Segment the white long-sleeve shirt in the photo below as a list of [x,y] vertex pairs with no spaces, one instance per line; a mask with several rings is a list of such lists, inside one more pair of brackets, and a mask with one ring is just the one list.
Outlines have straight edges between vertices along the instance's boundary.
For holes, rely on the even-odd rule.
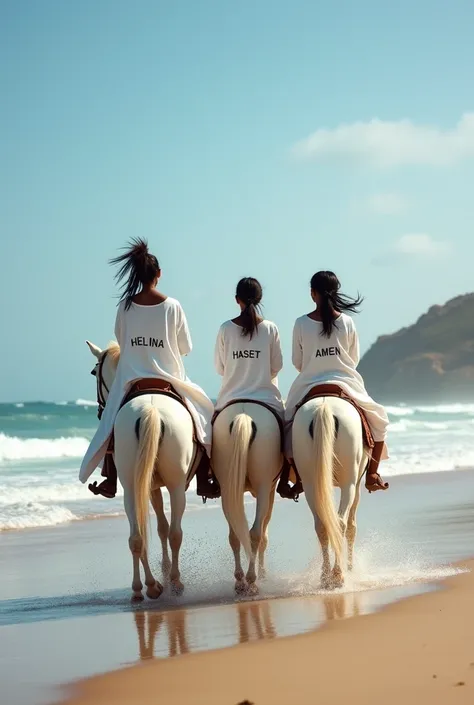
[[116,316],[115,332],[120,348],[120,357],[116,373],[100,423],[82,462],[80,472],[80,480],[84,483],[104,457],[111,432],[123,398],[134,381],[145,378],[156,378],[169,381],[173,386],[186,400],[188,408],[193,417],[198,438],[209,452],[211,441],[211,420],[214,409],[213,404],[202,388],[188,379],[181,357],[191,351],[192,343],[185,315],[180,303],[169,296],[162,303],[148,306],[133,303],[127,311],[123,302],[120,305]]
[[215,348],[215,369],[223,378],[215,409],[220,409],[231,401],[242,399],[254,399],[268,404],[283,416],[283,404],[278,384],[277,376],[283,365],[279,333],[277,326],[271,321],[264,320],[259,324],[252,338],[242,335],[242,327],[229,320],[222,324],[218,333]]
[[322,334],[323,328],[322,323],[305,315],[298,318],[295,323],[293,333],[292,362],[299,373],[290,388],[286,402],[285,417],[288,422],[292,419],[297,405],[314,386],[322,384],[334,384],[340,387],[359,404],[364,411],[376,441],[385,440],[388,423],[388,417],[384,407],[376,402],[368,395],[362,378],[357,369],[359,361],[359,339],[352,317],[342,313],[337,320],[329,338]]

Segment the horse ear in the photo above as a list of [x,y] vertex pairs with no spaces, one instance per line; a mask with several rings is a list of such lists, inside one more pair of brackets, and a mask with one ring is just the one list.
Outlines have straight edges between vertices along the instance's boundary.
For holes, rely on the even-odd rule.
[[99,360],[102,353],[102,350],[98,347],[92,343],[88,341],[86,341],[87,344],[92,354]]

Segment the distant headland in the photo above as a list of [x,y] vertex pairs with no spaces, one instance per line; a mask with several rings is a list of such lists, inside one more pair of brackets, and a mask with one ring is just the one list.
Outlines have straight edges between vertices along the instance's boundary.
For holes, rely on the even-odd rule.
[[377,400],[387,403],[433,403],[474,402],[474,293],[454,297],[444,305],[434,305],[412,325],[392,334],[379,337],[363,357],[358,368],[369,392]]

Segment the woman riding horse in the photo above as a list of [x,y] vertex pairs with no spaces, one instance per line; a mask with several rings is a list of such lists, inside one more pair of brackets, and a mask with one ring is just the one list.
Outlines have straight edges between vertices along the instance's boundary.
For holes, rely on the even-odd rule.
[[[356,312],[363,299],[351,299],[340,292],[340,282],[332,271],[321,271],[313,275],[311,282],[311,297],[316,306],[315,310],[298,318],[294,324],[292,360],[299,374],[291,386],[286,403],[286,452],[289,462],[293,463],[291,424],[298,406],[313,388],[324,384],[330,394],[346,396],[356,404],[363,413],[372,433],[374,444],[366,475],[366,488],[371,492],[388,489],[389,485],[383,481],[378,472],[380,460],[388,458],[385,441],[387,433],[388,417],[385,409],[368,395],[362,378],[356,369],[359,362],[359,341],[353,319],[344,312]],[[296,490],[288,486],[286,497]]]
[[[282,451],[283,421],[284,410],[276,376],[283,366],[278,328],[275,324],[262,318],[259,312],[262,298],[262,287],[256,279],[248,277],[238,281],[235,298],[241,312],[237,317],[222,324],[218,333],[215,349],[215,364],[217,372],[223,379],[216,405],[211,462],[221,488],[223,509],[230,528],[229,539],[235,560],[236,590],[241,591],[247,588],[240,560],[240,548],[242,544],[249,559],[249,567],[246,578],[251,589],[256,589],[255,557],[258,553],[260,574],[264,573],[264,554],[267,543],[267,526],[271,518],[276,480],[280,472],[284,459]],[[243,495],[247,489],[257,498],[256,516],[250,534],[244,510]]]
[[[198,473],[198,493],[208,497],[218,496],[218,489],[212,483],[208,475],[211,440],[211,419],[214,406],[203,390],[187,378],[181,357],[191,352],[192,344],[185,313],[178,301],[159,292],[156,288],[161,275],[161,270],[157,258],[149,252],[147,243],[141,239],[134,239],[128,249],[110,262],[121,266],[115,278],[119,282],[125,281],[116,319],[115,333],[120,349],[120,356],[116,373],[98,428],[83,459],[80,471],[80,480],[84,483],[104,458],[117,414],[132,384],[140,380],[149,381],[158,380],[167,383],[168,389],[182,397],[192,417],[197,440],[205,449]],[[117,482],[115,477],[108,477],[99,485],[90,485],[91,491],[109,498],[116,495]]]
[[219,330],[215,347],[215,366],[218,373],[223,379],[216,403],[217,412],[235,400],[244,399],[248,400],[252,399],[270,406],[282,419],[284,411],[280,392],[278,388],[277,376],[282,367],[282,357],[278,327],[270,321],[263,319],[259,314],[262,297],[262,288],[258,280],[248,277],[240,280],[237,285],[235,299],[240,308],[240,315],[223,323]]

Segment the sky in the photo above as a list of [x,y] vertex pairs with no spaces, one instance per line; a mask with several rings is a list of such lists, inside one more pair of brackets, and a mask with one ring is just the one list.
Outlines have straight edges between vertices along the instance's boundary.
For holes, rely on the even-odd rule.
[[195,347],[185,364],[189,377],[214,397],[220,384],[212,363],[218,325],[237,314],[233,291],[240,276],[256,276],[264,286],[264,314],[279,325],[285,361],[279,384],[285,394],[296,373],[291,364],[291,335],[295,317],[310,311],[309,280],[318,269],[334,269],[345,293],[365,295],[364,307],[356,319],[363,352],[380,336],[412,323],[429,307],[474,289],[474,82],[473,3],[469,0],[372,0],[321,2],[314,0],[175,0],[171,3],[157,0],[0,0],[0,181],[0,401],[95,399],[92,358],[84,342],[87,338],[103,348],[113,336],[117,294],[108,260],[134,235],[147,238],[162,267],[161,290],[183,303]]

